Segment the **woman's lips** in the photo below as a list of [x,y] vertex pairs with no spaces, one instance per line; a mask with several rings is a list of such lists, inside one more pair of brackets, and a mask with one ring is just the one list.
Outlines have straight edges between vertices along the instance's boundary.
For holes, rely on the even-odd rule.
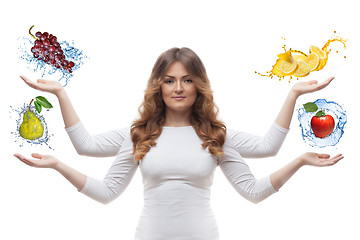
[[174,96],[176,97],[171,97],[176,100],[182,100],[186,98],[183,96]]

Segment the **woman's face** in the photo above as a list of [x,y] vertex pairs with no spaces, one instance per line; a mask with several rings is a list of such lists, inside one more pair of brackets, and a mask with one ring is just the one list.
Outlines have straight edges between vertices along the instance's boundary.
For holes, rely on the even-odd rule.
[[191,109],[197,97],[197,89],[194,83],[185,67],[181,62],[178,61],[173,63],[169,66],[168,70],[161,85],[161,89],[164,102],[165,102],[167,111],[173,111],[179,113],[188,113]]

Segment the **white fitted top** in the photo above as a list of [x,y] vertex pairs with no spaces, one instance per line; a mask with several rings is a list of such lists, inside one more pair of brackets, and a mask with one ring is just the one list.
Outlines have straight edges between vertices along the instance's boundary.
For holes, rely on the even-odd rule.
[[266,135],[262,137],[254,136],[246,133],[228,130],[223,149],[225,156],[217,159],[201,146],[202,141],[191,126],[183,127],[163,127],[162,133],[156,141],[157,145],[151,149],[139,163],[135,163],[132,153],[133,149],[130,132],[130,127],[93,136],[88,133],[80,121],[78,124],[66,129],[75,148],[79,154],[90,156],[117,156],[102,182],[87,176],[86,184],[80,192],[102,203],[108,203],[120,195],[128,185],[139,166],[142,175],[144,187],[144,206],[140,217],[135,236],[135,240],[186,240],[218,240],[219,236],[216,221],[210,206],[210,190],[213,180],[215,168],[219,165],[228,180],[241,195],[252,202],[256,203],[268,197],[276,191],[271,184],[270,176],[257,180],[252,174],[242,157],[263,157],[275,155],[281,146],[288,131],[274,123]]

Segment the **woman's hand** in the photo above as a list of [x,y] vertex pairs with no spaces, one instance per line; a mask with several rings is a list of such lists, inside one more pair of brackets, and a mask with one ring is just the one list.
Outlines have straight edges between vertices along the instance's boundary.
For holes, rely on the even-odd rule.
[[301,167],[306,165],[322,167],[327,166],[331,166],[335,164],[339,161],[344,158],[341,154],[339,154],[331,158],[329,154],[321,154],[308,152],[300,156],[282,168],[275,172],[271,176],[271,182],[274,188],[278,190],[297,172]]
[[42,168],[51,168],[57,171],[62,175],[72,184],[80,191],[84,186],[86,182],[87,178],[87,176],[73,169],[60,161],[56,158],[52,156],[48,155],[43,155],[36,153],[32,153],[32,157],[37,159],[31,159],[23,156],[19,154],[15,154],[13,155],[26,164],[33,167]]
[[329,85],[330,83],[334,78],[335,77],[331,77],[319,84],[316,80],[314,80],[306,82],[299,82],[294,85],[288,95],[275,121],[278,125],[286,129],[290,127],[291,120],[293,115],[294,109],[296,102],[297,99],[300,95],[308,93],[317,91],[322,89]]
[[51,81],[42,79],[38,79],[36,83],[32,81],[28,78],[24,76],[20,76],[24,81],[27,85],[37,90],[38,90],[51,93],[57,96],[63,89],[63,88],[59,82],[55,81]]
[[301,162],[303,166],[305,165],[322,167],[327,166],[331,166],[335,164],[339,161],[344,158],[341,154],[339,154],[331,158],[330,159],[330,155],[326,154],[321,154],[309,152],[298,157],[298,158]]
[[297,97],[303,94],[309,93],[321,90],[322,89],[329,85],[334,78],[335,77],[331,77],[329,78],[323,82],[318,84],[318,80],[314,80],[306,82],[299,82],[295,84],[292,88],[292,92],[294,92],[295,93]]
[[74,125],[80,121],[80,120],[75,111],[64,89],[59,82],[55,81],[51,81],[40,79],[38,79],[36,83],[24,76],[21,76],[21,77],[27,85],[35,89],[42,91],[51,93],[57,96],[60,105],[61,111],[65,125],[66,128],[70,127]]
[[54,157],[49,155],[42,155],[37,153],[33,153],[31,156],[37,159],[32,159],[25,157],[20,154],[14,154],[14,156],[18,158],[21,161],[30,166],[38,168],[50,168],[55,169],[57,165],[58,165],[60,161]]

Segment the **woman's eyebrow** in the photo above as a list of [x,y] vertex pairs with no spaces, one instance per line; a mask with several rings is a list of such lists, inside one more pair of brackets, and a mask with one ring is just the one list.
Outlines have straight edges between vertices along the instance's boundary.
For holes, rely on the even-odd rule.
[[[166,75],[165,76],[165,77],[174,78],[176,78],[174,76]],[[184,76],[181,78],[185,78],[191,76],[189,74]]]

